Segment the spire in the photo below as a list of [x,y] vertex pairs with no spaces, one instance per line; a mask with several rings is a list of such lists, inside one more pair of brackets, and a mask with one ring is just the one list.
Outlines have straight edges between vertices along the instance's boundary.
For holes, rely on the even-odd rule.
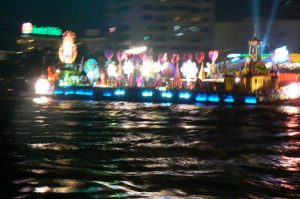
[[258,26],[254,25],[254,33],[253,40],[258,40],[257,35],[257,27]]

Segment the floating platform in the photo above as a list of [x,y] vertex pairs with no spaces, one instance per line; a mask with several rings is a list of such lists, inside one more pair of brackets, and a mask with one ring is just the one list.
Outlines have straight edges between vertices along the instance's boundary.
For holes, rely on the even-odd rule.
[[150,88],[131,88],[127,87],[123,88],[90,87],[55,87],[52,96],[56,99],[68,99],[72,100],[74,99],[97,100],[120,101],[142,102],[163,103],[188,104],[200,103],[209,104],[259,104],[257,96],[253,95],[240,94],[226,93],[209,93],[197,91],[183,90],[182,89],[176,90],[175,89],[169,90],[165,90]]

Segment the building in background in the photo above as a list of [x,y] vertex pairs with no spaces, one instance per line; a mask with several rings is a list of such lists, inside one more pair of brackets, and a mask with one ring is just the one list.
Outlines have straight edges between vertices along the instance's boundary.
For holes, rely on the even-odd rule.
[[60,43],[61,41],[62,33],[63,33],[62,29],[58,27],[44,26],[38,27],[29,22],[27,22],[22,24],[21,31],[22,34],[20,38],[18,38],[16,42],[19,46],[21,51],[26,52],[34,50],[38,50],[43,51],[43,50],[52,51],[57,51]]
[[127,49],[140,46],[146,46],[150,51],[152,50],[154,54],[162,51],[173,52],[191,52],[211,49],[212,45],[213,23],[214,23],[215,7],[214,0],[133,0],[124,1],[122,0],[109,0],[107,4],[108,47],[111,49]]
[[[271,53],[277,48],[284,46],[286,46],[290,52],[299,52],[300,48],[300,20],[278,20],[272,22],[271,27],[268,32],[268,26],[270,26],[270,21],[261,21],[260,26],[260,35],[257,36],[262,40],[263,44],[262,49],[265,51],[262,53]],[[231,22],[225,22],[215,23],[214,30],[213,44],[213,48],[221,50],[225,52],[248,52],[247,43],[248,40],[253,37],[254,29],[252,20],[243,20],[245,21]]]
[[99,55],[104,52],[104,51],[106,47],[106,38],[101,36],[100,31],[99,29],[87,29],[83,38],[80,39],[80,43],[84,46],[85,51],[84,53],[88,55]]

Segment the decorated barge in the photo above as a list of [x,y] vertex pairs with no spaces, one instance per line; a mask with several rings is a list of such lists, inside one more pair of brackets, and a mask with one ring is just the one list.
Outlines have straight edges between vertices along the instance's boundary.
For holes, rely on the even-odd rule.
[[75,44],[75,33],[68,31],[63,34],[62,44],[59,49],[59,57],[62,63],[60,66],[49,66],[46,74],[36,82],[36,95],[49,95],[57,99],[80,99],[145,102],[162,103],[185,103],[240,104],[276,104],[292,101],[298,104],[300,97],[300,73],[297,67],[288,72],[283,67],[289,64],[299,64],[297,53],[289,55],[286,47],[277,49],[272,55],[261,55],[261,41],[255,36],[249,43],[249,53],[245,56],[238,54],[230,54],[223,62],[217,62],[219,51],[209,51],[206,59],[205,52],[187,53],[181,55],[177,53],[159,53],[156,59],[147,53],[147,47],[142,47],[114,52],[108,49],[104,53],[105,60],[101,63],[95,59],[87,59],[84,64],[83,58],[80,65],[74,64],[77,54],[77,48]]

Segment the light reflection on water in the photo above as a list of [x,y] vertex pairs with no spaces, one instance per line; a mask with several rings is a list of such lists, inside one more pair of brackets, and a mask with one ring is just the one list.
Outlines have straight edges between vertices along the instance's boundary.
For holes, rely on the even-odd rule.
[[11,126],[6,130],[11,144],[1,143],[13,149],[6,149],[12,161],[2,164],[3,169],[12,175],[7,176],[11,183],[7,185],[14,198],[30,198],[38,197],[53,198],[63,196],[70,198],[105,198],[109,197],[126,198],[234,198],[295,197],[300,196],[300,158],[299,154],[300,144],[300,108],[288,106],[275,107],[267,106],[220,106],[186,105],[115,102],[77,101],[48,101],[44,103],[35,100],[26,100],[21,104],[15,106]]

